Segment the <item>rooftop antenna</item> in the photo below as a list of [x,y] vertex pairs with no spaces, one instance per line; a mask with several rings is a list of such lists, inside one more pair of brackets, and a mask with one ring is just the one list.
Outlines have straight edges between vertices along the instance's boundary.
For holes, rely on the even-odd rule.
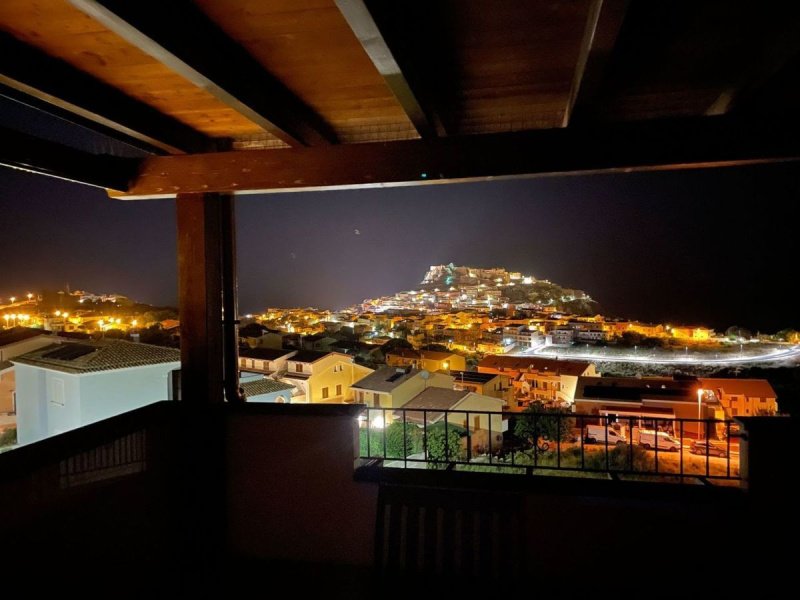
[[423,369],[420,373],[420,375],[424,381],[425,383],[425,389],[427,389],[427,386],[428,380],[430,376],[430,372],[428,371]]

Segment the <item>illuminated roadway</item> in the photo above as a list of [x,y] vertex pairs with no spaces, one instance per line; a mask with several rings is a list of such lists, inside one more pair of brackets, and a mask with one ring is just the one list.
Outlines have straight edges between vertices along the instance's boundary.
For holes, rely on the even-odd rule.
[[638,354],[624,355],[610,355],[586,354],[569,352],[560,354],[556,351],[544,352],[545,347],[541,346],[527,350],[523,352],[509,353],[508,356],[529,356],[533,354],[543,357],[567,360],[571,359],[586,360],[597,362],[613,362],[661,364],[701,364],[724,365],[740,363],[751,363],[781,361],[793,359],[800,359],[800,344],[784,349],[774,349],[770,352],[758,355],[748,355],[730,356],[719,358],[703,358],[684,356],[669,358],[655,357]]

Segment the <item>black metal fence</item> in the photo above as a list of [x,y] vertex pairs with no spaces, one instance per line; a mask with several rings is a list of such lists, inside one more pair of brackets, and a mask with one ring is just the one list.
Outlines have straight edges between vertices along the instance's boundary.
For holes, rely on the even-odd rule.
[[665,478],[683,481],[689,478],[719,482],[739,480],[739,444],[737,423],[728,420],[675,418],[655,416],[593,415],[564,412],[556,410],[540,412],[493,412],[458,410],[367,408],[360,418],[360,454],[362,458],[383,459],[385,466],[396,467],[508,472],[522,474],[568,474],[574,476],[602,476],[616,478]]

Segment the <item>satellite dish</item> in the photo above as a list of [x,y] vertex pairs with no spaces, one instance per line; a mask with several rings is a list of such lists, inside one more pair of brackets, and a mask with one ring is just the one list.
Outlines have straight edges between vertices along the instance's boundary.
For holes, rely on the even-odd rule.
[[420,375],[424,380],[425,380],[429,379],[430,375],[430,372],[426,370],[421,370]]

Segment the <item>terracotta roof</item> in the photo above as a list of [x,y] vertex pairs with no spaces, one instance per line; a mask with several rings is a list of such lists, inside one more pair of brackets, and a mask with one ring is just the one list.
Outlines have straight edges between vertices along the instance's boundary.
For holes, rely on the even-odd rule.
[[272,393],[284,391],[293,390],[295,386],[281,382],[265,378],[259,379],[259,380],[243,382],[241,386],[246,398],[249,398]]
[[11,362],[76,374],[80,374],[152,365],[166,363],[180,363],[180,351],[176,349],[146,344],[117,340],[92,342],[52,344],[15,358]]
[[489,369],[511,371],[524,371],[557,372],[563,375],[581,376],[592,363],[586,361],[564,360],[536,357],[488,355],[478,364],[479,371],[484,368]]
[[746,379],[724,378],[697,378],[703,388],[714,390],[720,396],[719,390],[728,395],[741,395],[754,398],[777,398],[776,394],[770,383],[764,379]]
[[0,331],[0,347],[9,345],[23,341],[31,338],[43,335],[50,335],[50,331],[40,329],[23,327],[15,327],[13,328]]

